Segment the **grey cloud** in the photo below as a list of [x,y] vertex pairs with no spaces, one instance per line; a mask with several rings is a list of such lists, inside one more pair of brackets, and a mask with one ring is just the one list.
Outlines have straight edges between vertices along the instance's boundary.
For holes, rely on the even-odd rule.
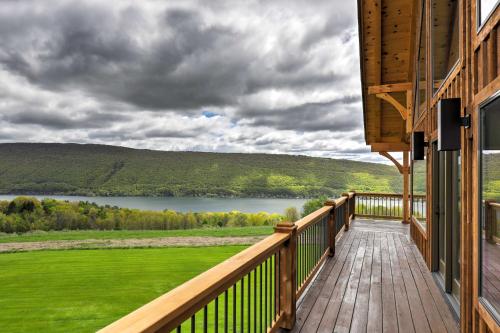
[[359,102],[360,96],[345,96],[332,101],[321,103],[308,103],[288,108],[281,108],[269,110],[256,109],[243,111],[241,115],[248,119],[251,124],[255,126],[268,126],[283,130],[316,131],[326,130],[333,131],[351,131],[361,126],[361,118],[353,116],[360,107],[351,105]]
[[[221,106],[234,105],[239,96],[273,87],[304,89],[316,86],[324,86],[346,78],[335,73],[318,71],[296,72],[311,61],[308,56],[293,48],[282,53],[293,55],[280,60],[273,64],[274,58],[260,59],[255,49],[244,50],[244,44],[249,36],[225,26],[208,26],[197,12],[190,10],[166,10],[160,28],[165,34],[145,49],[134,37],[135,32],[125,27],[125,20],[131,27],[141,23],[140,9],[132,7],[115,15],[104,7],[72,3],[43,14],[51,17],[51,25],[36,26],[42,21],[37,12],[23,12],[25,23],[34,30],[41,28],[45,35],[42,42],[36,43],[31,49],[26,44],[21,51],[13,45],[22,42],[29,44],[30,40],[19,33],[15,42],[1,46],[10,51],[1,53],[0,62],[4,67],[25,77],[37,85],[56,90],[66,90],[72,88],[84,89],[96,95],[128,102],[139,107],[154,109],[189,109],[210,106]],[[9,22],[22,19],[0,11],[0,19]],[[26,59],[26,48],[34,55],[34,59]]]
[[95,112],[89,112],[84,114],[84,116],[72,116],[55,112],[35,110],[25,110],[5,115],[1,118],[5,121],[12,124],[23,125],[37,125],[59,130],[64,129],[75,129],[79,128],[83,129],[94,128],[100,128],[108,126],[112,123],[124,121],[130,119],[129,116],[118,114]]
[[144,136],[147,138],[190,138],[197,137],[202,129],[201,127],[196,129],[154,129],[144,132]]

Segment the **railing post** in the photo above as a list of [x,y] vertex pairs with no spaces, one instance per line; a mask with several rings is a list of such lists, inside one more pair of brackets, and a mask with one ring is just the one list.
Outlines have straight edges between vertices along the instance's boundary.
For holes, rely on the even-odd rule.
[[279,253],[279,274],[278,278],[279,288],[279,298],[280,310],[283,314],[283,321],[280,328],[291,330],[294,327],[296,319],[296,293],[295,288],[296,284],[297,256],[296,250],[297,244],[297,227],[294,223],[288,222],[281,222],[275,228],[275,232],[286,233],[290,233],[290,238],[280,250]]
[[336,236],[335,227],[335,215],[336,204],[335,200],[328,200],[323,204],[326,206],[330,206],[332,207],[329,215],[328,224],[328,233],[329,247],[329,251],[328,255],[332,258],[335,254],[335,245],[336,241],[335,236]]
[[353,219],[355,219],[356,203],[356,193],[353,189],[351,192],[353,193],[352,200],[353,200],[352,205],[352,215]]
[[350,211],[349,193],[344,193],[341,195],[346,197],[346,200],[344,204],[345,205],[344,210],[344,226],[345,224],[344,230],[347,231],[349,230],[350,220],[350,215],[349,211]]
[[495,243],[493,237],[494,233],[493,216],[493,210],[489,200],[485,201],[484,215],[485,221],[485,236],[486,240],[490,243]]

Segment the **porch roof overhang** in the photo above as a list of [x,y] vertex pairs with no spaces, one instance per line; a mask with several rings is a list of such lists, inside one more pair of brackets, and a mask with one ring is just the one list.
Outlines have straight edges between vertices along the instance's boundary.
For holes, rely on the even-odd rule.
[[414,17],[417,9],[417,1],[407,0],[358,0],[358,14],[362,94],[365,140],[374,152],[388,152],[409,151],[409,134],[411,130],[413,96],[412,95],[413,63],[415,27]]

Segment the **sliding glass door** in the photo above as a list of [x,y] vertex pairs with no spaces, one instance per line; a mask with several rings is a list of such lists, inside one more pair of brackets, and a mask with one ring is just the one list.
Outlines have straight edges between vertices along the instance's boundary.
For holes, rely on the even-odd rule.
[[433,161],[432,165],[433,205],[432,237],[434,250],[433,253],[433,270],[438,272],[444,290],[452,295],[458,303],[460,298],[460,253],[461,223],[460,186],[461,167],[460,152],[439,152],[437,149],[437,142],[434,142],[432,146]]

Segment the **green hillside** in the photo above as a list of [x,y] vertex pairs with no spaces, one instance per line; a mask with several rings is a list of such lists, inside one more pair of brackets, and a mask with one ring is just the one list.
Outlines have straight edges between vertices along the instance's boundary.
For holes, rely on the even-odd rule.
[[313,197],[321,194],[336,195],[348,189],[355,189],[359,191],[401,192],[401,178],[395,167],[386,165],[351,161],[300,156],[260,154],[237,154],[186,152],[166,152],[100,145],[8,143],[0,145],[0,193],[67,194],[92,195],[183,196],[239,196],[262,197]]

